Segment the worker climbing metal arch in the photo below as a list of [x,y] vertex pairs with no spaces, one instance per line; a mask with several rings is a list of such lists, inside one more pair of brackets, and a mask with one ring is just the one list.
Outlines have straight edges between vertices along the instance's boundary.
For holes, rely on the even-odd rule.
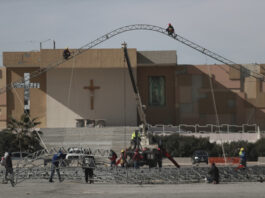
[[[57,67],[67,61],[83,53],[87,50],[92,48],[109,39],[115,36],[128,31],[141,30],[154,31],[165,35],[171,38],[180,42],[185,45],[194,49],[214,59],[235,69],[239,70],[243,73],[261,80],[265,81],[264,75],[254,71],[250,71],[241,65],[234,62],[219,55],[218,54],[207,49],[175,33],[169,35],[165,28],[157,26],[145,24],[135,24],[121,27],[114,30],[106,34],[87,44],[75,50],[67,60],[62,57],[59,61],[54,63],[50,65],[45,68],[41,68],[31,73],[30,72],[31,79],[32,79],[48,71]],[[12,89],[14,83],[23,83],[25,79],[21,79],[0,89],[0,94],[4,93],[7,90]]]

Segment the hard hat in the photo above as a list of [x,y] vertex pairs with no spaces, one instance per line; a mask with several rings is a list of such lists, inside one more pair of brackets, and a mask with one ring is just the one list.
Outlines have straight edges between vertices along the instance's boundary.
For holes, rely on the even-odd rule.
[[156,150],[160,151],[162,149],[159,148]]
[[243,147],[239,150],[243,151],[245,149]]
[[123,148],[121,151],[122,152],[124,152]]

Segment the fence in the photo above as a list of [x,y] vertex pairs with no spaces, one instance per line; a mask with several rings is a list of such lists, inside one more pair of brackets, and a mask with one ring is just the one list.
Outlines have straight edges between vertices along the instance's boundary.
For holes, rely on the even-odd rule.
[[168,135],[174,133],[215,133],[219,132],[232,133],[256,133],[258,130],[258,126],[255,124],[250,124],[234,125],[226,124],[216,125],[212,124],[202,125],[194,124],[196,125],[191,125],[181,124],[176,126],[172,125],[164,125],[160,124],[162,125],[149,125],[148,127],[148,131],[154,134],[161,134]]

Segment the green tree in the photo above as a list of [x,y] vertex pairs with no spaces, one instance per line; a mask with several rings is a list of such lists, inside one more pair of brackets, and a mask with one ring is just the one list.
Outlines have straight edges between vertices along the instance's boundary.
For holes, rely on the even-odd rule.
[[42,148],[40,144],[40,139],[37,133],[37,132],[33,129],[41,123],[37,122],[37,118],[33,118],[32,120],[28,114],[22,114],[20,120],[15,120],[17,119],[12,118],[8,121],[7,128],[5,131],[10,134],[12,134],[11,136],[6,135],[9,139],[13,134],[13,139],[9,142],[9,151],[18,151],[18,150],[14,150],[19,148],[19,152],[20,151],[22,151],[33,152]]

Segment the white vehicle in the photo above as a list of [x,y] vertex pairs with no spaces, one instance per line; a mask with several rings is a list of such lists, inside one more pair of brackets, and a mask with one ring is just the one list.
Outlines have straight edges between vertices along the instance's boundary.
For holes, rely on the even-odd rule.
[[82,157],[86,154],[82,153],[70,153],[68,154],[67,154],[65,159],[68,160],[78,160],[82,159]]
[[68,153],[66,155],[65,159],[68,160],[78,160],[82,159],[82,158],[85,154],[85,150],[82,148],[73,147],[68,149]]

